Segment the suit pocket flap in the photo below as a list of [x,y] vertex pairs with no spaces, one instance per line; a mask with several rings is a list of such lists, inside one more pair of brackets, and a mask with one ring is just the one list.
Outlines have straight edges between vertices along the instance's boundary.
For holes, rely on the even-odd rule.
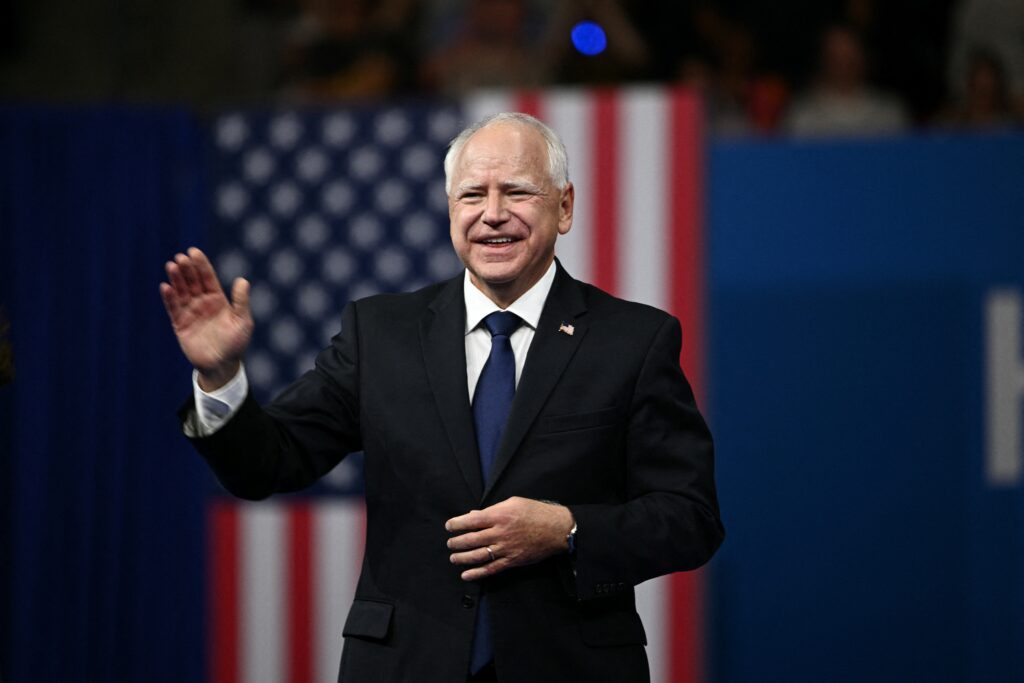
[[343,637],[353,636],[377,639],[384,639],[388,633],[394,608],[392,604],[383,602],[357,599],[353,603],[343,629]]
[[537,433],[552,433],[598,427],[606,426],[615,424],[619,416],[618,408],[611,407],[591,412],[545,416],[539,421]]
[[643,625],[638,614],[634,612],[611,612],[603,614],[589,614],[580,621],[581,639],[588,645],[598,647],[618,646],[635,644],[646,645],[647,641]]

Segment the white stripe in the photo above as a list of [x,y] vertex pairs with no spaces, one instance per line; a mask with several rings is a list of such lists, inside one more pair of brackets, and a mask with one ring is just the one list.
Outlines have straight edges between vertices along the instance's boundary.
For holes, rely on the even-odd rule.
[[665,309],[669,300],[667,283],[669,251],[667,206],[669,201],[670,183],[667,144],[670,139],[669,130],[668,102],[663,89],[651,88],[630,88],[620,96],[621,108],[619,146],[620,168],[617,185],[619,194],[618,237],[619,296]]
[[514,101],[512,92],[504,89],[482,90],[475,93],[464,101],[465,121],[465,126],[471,125],[487,116],[512,110]]
[[571,276],[584,281],[590,281],[592,273],[592,239],[591,208],[595,201],[592,178],[593,150],[592,96],[580,89],[562,89],[553,91],[542,99],[541,109],[546,123],[551,126],[563,141],[568,153],[570,180],[574,184],[576,197],[573,224],[569,233],[558,240],[556,250],[559,259]]
[[[616,218],[618,238],[618,296],[666,309],[668,303],[669,241],[668,203],[671,184],[667,145],[669,134],[668,102],[663,90],[654,88],[631,88],[620,92],[619,167],[616,186],[618,193],[618,214]],[[648,636],[647,652],[651,670],[651,683],[668,683],[670,652],[669,642],[671,577],[661,577],[637,586],[637,606]]]
[[363,505],[361,501],[346,499],[316,504],[314,508],[313,546],[315,631],[314,680],[323,683],[334,683],[337,679],[343,642],[342,628],[354,595],[362,557],[363,535]]
[[284,549],[285,514],[280,505],[268,503],[245,504],[240,507],[241,583],[241,680],[247,683],[278,683],[284,679],[284,639],[285,618],[284,599],[286,575]]
[[640,584],[636,589],[637,609],[644,624],[648,642],[647,651],[651,672],[651,683],[668,683],[669,670],[668,665],[671,653],[668,647],[668,633],[670,602],[670,576],[663,576]]

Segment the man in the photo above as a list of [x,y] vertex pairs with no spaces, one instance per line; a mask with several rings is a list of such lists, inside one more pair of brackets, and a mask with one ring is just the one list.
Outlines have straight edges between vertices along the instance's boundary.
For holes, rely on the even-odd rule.
[[195,402],[182,410],[185,429],[226,488],[240,497],[255,499],[308,486],[352,450],[364,450],[367,532],[363,570],[345,627],[340,681],[433,682],[648,681],[645,635],[634,605],[633,586],[661,574],[698,567],[709,559],[723,538],[714,486],[712,442],[678,363],[681,335],[677,320],[654,308],[621,301],[569,277],[554,259],[555,240],[571,228],[574,196],[563,145],[546,125],[523,114],[502,114],[469,128],[454,140],[445,161],[452,244],[466,267],[465,275],[409,294],[369,297],[346,306],[340,333],[318,357],[315,366],[264,410],[250,397],[240,363],[252,331],[247,281],[236,279],[229,304],[206,257],[195,248],[169,262],[161,293],[183,350],[195,367]]

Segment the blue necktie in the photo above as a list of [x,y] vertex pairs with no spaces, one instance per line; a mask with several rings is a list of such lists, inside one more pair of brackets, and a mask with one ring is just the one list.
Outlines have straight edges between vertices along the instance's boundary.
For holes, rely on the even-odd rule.
[[[510,312],[495,312],[484,318],[483,323],[492,336],[491,350],[477,383],[472,404],[484,488],[489,482],[501,438],[515,392],[515,358],[509,337],[522,323],[520,318]],[[493,659],[493,645],[486,595],[481,595],[474,634],[470,672],[475,674]]]

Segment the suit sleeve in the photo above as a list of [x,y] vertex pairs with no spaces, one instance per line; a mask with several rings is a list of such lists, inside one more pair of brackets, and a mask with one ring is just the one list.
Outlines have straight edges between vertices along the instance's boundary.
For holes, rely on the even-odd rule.
[[680,367],[681,329],[676,318],[668,318],[653,338],[637,380],[629,412],[626,443],[626,502],[619,504],[585,504],[569,506],[578,524],[574,565],[576,597],[581,601],[613,594],[660,575],[697,568],[709,560],[724,538],[714,482],[713,443],[707,426],[696,406],[693,393]]
[[[317,357],[315,365],[264,409],[249,394],[236,414],[211,436],[189,438],[227,490],[241,498],[258,500],[277,492],[294,491],[308,486],[332,469],[345,455],[362,447],[359,417],[358,327],[356,305],[350,302],[343,313],[341,331]],[[195,418],[194,402],[190,399],[178,414],[184,423]]]

